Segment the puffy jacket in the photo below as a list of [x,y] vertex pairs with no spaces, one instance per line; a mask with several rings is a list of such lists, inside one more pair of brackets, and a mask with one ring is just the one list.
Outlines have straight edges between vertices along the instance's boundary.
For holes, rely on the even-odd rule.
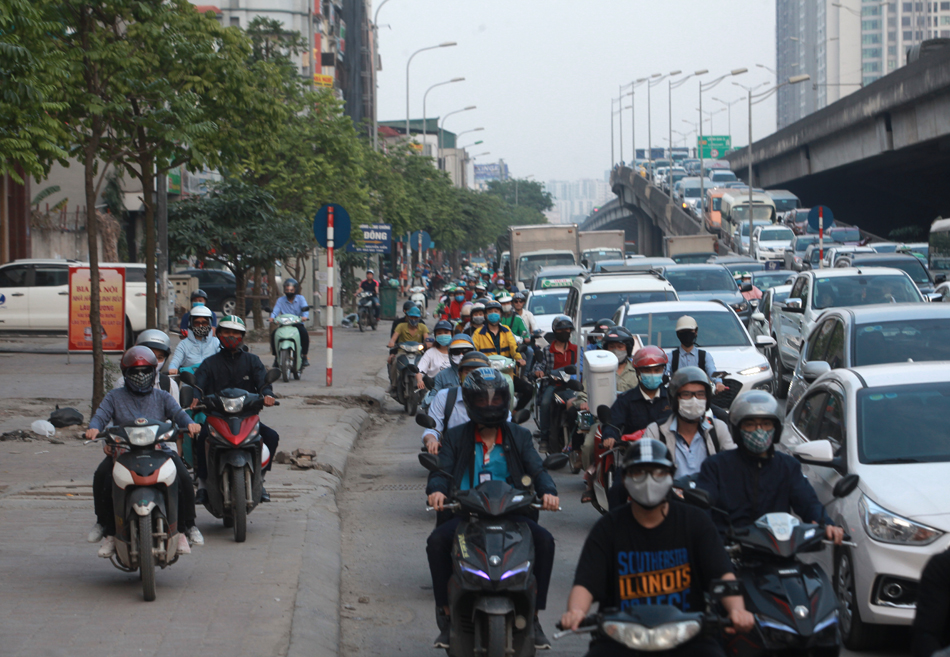
[[218,338],[210,335],[200,342],[190,331],[186,338],[179,342],[169,363],[169,369],[179,369],[183,367],[198,366],[207,358],[216,354],[221,348]]
[[[713,440],[712,431],[704,429],[701,424],[700,428],[706,445],[707,454],[711,456],[721,451],[731,450],[737,447],[731,435],[728,425],[717,418],[713,418],[712,423],[720,449],[716,449],[716,441]],[[675,416],[671,415],[668,419],[660,423],[652,423],[646,428],[643,437],[659,440],[665,443],[673,456],[675,466],[676,450],[676,437],[671,427]]]
[[265,386],[266,368],[258,356],[240,349],[234,352],[222,349],[216,354],[206,359],[195,372],[197,387],[201,390],[196,392],[196,396],[203,394],[216,394],[227,388],[235,388],[245,390],[252,393],[273,396],[273,391],[270,383]]
[[[644,396],[641,388],[638,386],[618,396],[611,408],[611,426],[605,426],[602,430],[603,438],[621,439],[616,427],[620,429],[623,434],[630,434],[647,428],[650,424],[665,422],[672,414],[667,387],[661,387],[653,400],[649,400]],[[591,409],[595,414],[597,409]]]
[[481,327],[473,331],[472,336],[473,342],[476,350],[488,355],[499,354],[516,360],[523,358],[518,352],[518,346],[510,329],[504,325],[498,324],[499,334],[498,332],[499,347],[496,348],[492,333],[489,329],[487,323]]
[[[761,458],[750,454],[742,448],[721,452],[708,458],[703,462],[699,476],[696,481],[697,487],[709,492],[711,506],[727,512],[734,528],[751,525],[765,513],[793,511],[806,522],[816,522],[820,524],[835,524],[825,512],[815,492],[803,473],[799,462],[791,456],[775,451],[773,446],[770,458]],[[721,514],[713,512],[712,517],[720,531],[725,531],[729,524]]]
[[[534,446],[530,431],[514,423],[508,422],[501,426],[503,432],[502,447],[505,452],[509,473],[509,484],[518,489],[527,489],[520,481],[525,474],[535,478],[535,489],[538,495],[550,494],[557,495],[557,490],[552,477],[542,468],[542,460]],[[429,473],[426,495],[438,492],[448,495],[451,489],[460,486],[467,471],[472,467],[475,453],[475,424],[470,422],[452,428],[444,433],[439,452],[439,460],[441,469],[454,475],[452,481],[440,473]]]

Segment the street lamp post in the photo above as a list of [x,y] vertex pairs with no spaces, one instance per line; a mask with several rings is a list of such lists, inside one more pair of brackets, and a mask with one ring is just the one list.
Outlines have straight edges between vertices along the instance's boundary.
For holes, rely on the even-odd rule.
[[705,177],[703,151],[703,138],[702,125],[703,121],[702,112],[702,95],[704,91],[709,91],[719,84],[726,78],[732,76],[736,76],[747,72],[748,68],[739,68],[733,70],[728,73],[723,75],[708,83],[704,83],[700,80],[699,91],[699,110],[700,114],[699,118],[698,135],[697,144],[698,144],[700,160],[700,204],[705,210],[705,187],[704,183]]
[[483,131],[484,127],[479,127],[477,128],[463,131],[456,134],[456,150],[457,154],[456,161],[456,172],[460,180],[464,181],[465,174],[467,171],[467,167],[464,163],[460,164],[462,161],[457,152],[464,150],[464,148],[460,148],[458,144],[458,140],[462,135],[474,132]]
[[647,83],[648,91],[648,146],[649,152],[648,157],[650,164],[650,175],[652,179],[654,174],[653,167],[652,134],[652,118],[651,95],[650,89],[669,77],[681,74],[681,70],[677,70],[664,75],[665,74],[658,73],[651,75],[652,80]]
[[715,97],[711,100],[724,104],[728,109],[728,124],[729,134],[731,138],[732,132],[731,113],[731,109],[732,105],[742,101],[744,99],[739,98],[730,102],[727,102]]
[[423,154],[425,154],[425,149],[427,134],[427,121],[426,102],[428,94],[431,90],[437,87],[453,83],[464,81],[465,77],[458,77],[450,80],[432,85],[425,91],[423,102]]
[[420,49],[411,54],[407,62],[406,69],[406,138],[411,140],[410,127],[410,89],[409,80],[410,66],[413,58],[418,54],[425,51],[448,47],[456,46],[457,42],[446,42],[433,46]]
[[[378,18],[379,12],[382,8],[390,0],[383,0],[376,9],[373,20],[373,35],[374,39],[373,48],[372,76],[373,86],[373,149],[378,151],[378,117],[377,113],[378,101],[377,65],[378,49]],[[313,61],[311,68],[311,89],[313,85],[313,79],[316,69],[316,54],[311,46],[311,57]],[[310,36],[311,44],[314,37],[311,24]]]
[[630,93],[631,97],[631,107],[632,111],[631,124],[631,135],[632,157],[633,168],[636,172],[636,159],[635,136],[635,93],[636,87],[649,80],[649,78],[643,77],[632,82],[628,85],[631,89]]
[[671,78],[669,82],[668,96],[669,130],[670,164],[672,168],[672,150],[673,146],[672,133],[672,88],[678,88],[687,82],[692,77],[698,77],[709,72],[707,69],[702,69],[690,74],[674,83]]
[[442,156],[442,152],[443,148],[442,143],[442,139],[444,124],[447,118],[451,116],[459,113],[476,109],[476,106],[472,105],[449,113],[442,117],[439,127],[438,142],[438,151],[439,169],[444,171],[444,164]]

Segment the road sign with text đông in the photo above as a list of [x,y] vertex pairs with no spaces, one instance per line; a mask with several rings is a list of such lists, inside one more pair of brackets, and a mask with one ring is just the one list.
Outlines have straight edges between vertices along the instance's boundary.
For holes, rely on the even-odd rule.
[[727,135],[705,135],[701,138],[697,138],[697,146],[701,153],[701,157],[708,159],[716,159],[726,154],[731,148],[731,136]]

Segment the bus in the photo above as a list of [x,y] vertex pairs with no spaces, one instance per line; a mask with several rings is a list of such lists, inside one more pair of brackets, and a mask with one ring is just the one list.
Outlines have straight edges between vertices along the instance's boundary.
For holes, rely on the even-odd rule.
[[946,280],[950,272],[950,219],[937,218],[931,225],[929,236],[929,251],[928,258],[929,268],[936,282],[940,275]]

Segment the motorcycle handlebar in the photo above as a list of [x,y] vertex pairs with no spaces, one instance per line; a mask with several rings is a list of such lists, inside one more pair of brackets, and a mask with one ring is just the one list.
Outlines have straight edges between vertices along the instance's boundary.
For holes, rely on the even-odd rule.
[[[443,504],[443,510],[453,511],[458,510],[462,507],[459,502]],[[532,508],[540,510],[545,510],[540,503],[530,504]],[[436,508],[427,505],[426,507],[426,511],[432,511]],[[562,511],[560,505],[556,511]]]

